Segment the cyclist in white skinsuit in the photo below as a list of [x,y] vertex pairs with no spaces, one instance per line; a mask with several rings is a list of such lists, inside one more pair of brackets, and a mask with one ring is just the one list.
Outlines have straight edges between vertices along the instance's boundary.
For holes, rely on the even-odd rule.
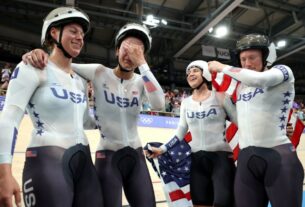
[[[142,145],[137,130],[138,115],[141,109],[143,95],[147,96],[152,108],[156,110],[163,110],[165,103],[163,91],[161,87],[155,78],[145,60],[144,55],[151,47],[151,39],[149,31],[146,27],[138,24],[127,24],[118,32],[115,43],[116,51],[118,58],[119,65],[113,69],[108,68],[102,65],[74,65],[75,71],[93,82],[95,95],[95,115],[101,134],[101,139],[98,146],[96,154],[96,166],[104,192],[105,206],[110,207],[120,207],[122,204],[122,185],[129,204],[133,207],[140,207],[144,206],[149,207],[155,206],[155,199],[151,181],[142,151]],[[136,67],[139,67],[140,75],[133,72]]]
[[[149,98],[152,108],[162,110],[163,96],[162,90],[149,68],[148,65],[143,65],[139,67],[140,73],[142,75],[134,74],[132,78],[128,80],[121,79],[115,75],[114,70],[101,65],[93,64],[88,64],[84,65],[74,64],[74,70],[87,79],[93,81],[95,96],[94,95],[95,101],[94,107],[95,111],[95,117],[98,122],[98,126],[101,130],[101,139],[98,146],[98,150],[104,150],[104,149],[116,151],[125,147],[129,146],[136,149],[142,146],[137,129],[137,123],[142,104],[141,105],[141,100],[144,95]],[[143,78],[151,79],[151,83],[156,86],[156,90],[149,94],[145,88]],[[119,126],[120,130],[115,130]]]
[[[165,103],[163,91],[161,87],[155,78],[145,60],[144,54],[150,50],[151,44],[151,38],[149,30],[144,26],[134,23],[130,23],[122,27],[118,33],[115,40],[116,54],[118,58],[118,66],[113,69],[108,68],[100,64],[74,64],[73,67],[76,72],[87,79],[92,81],[94,88],[94,106],[95,116],[101,135],[96,154],[96,167],[102,187],[105,207],[122,207],[122,186],[129,204],[133,207],[152,207],[156,205],[152,184],[143,154],[141,142],[137,130],[138,117],[141,109],[143,96],[147,97],[153,110],[163,110]],[[140,71],[140,75],[133,72],[137,67]]]
[[170,150],[183,139],[188,130],[191,131],[192,139],[189,143],[192,153],[191,152],[190,189],[192,201],[195,207],[204,206],[227,207],[232,207],[234,198],[233,193],[233,187],[235,172],[235,166],[231,149],[225,138],[226,123],[226,119],[230,117],[236,123],[236,118],[235,107],[230,98],[221,92],[212,91],[208,89],[208,84],[211,80],[211,76],[208,70],[208,66],[205,61],[197,60],[190,63],[186,68],[187,80],[193,91],[193,95],[183,100],[181,104],[179,123],[174,138],[159,148],[151,147],[152,154],[146,151],[147,157],[156,157],[165,152]]
[[72,58],[79,54],[83,45],[83,37],[90,27],[89,19],[86,14],[72,7],[60,7],[50,12],[44,21],[42,33],[42,44],[52,48],[49,60],[44,70],[39,70],[22,62],[18,64],[11,77],[4,107],[0,120],[0,200],[1,206],[11,206],[11,196],[14,194],[18,204],[20,201],[18,195],[20,191],[11,173],[11,164],[19,126],[26,110],[30,116],[33,125],[32,138],[26,152],[26,159],[23,174],[23,193],[24,203],[26,207],[42,206],[47,207],[82,207],[88,205],[98,207],[104,206],[101,194],[101,189],[98,182],[98,177],[92,162],[89,147],[83,126],[86,121],[89,127],[96,127],[88,115],[88,106],[86,94],[87,85],[85,80],[73,72],[71,66]]
[[268,206],[268,199],[273,207],[301,207],[302,203],[303,179],[304,175],[303,168],[289,139],[286,135],[285,127],[287,123],[289,112],[295,95],[294,86],[294,77],[290,68],[285,65],[275,65],[269,70],[264,70],[266,66],[266,58],[269,52],[268,46],[269,42],[266,36],[255,34],[243,36],[237,43],[238,58],[242,68],[236,68],[222,64],[216,61],[209,62],[209,69],[212,71],[222,72],[241,82],[237,92],[237,116],[239,127],[239,145],[241,149],[238,160],[237,172],[235,180],[235,198],[237,207],[249,206],[247,207]]

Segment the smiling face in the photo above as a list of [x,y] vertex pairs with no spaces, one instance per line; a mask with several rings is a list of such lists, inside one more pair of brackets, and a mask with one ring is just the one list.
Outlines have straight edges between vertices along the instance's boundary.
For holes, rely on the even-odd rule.
[[132,61],[129,56],[129,52],[128,48],[133,45],[136,45],[141,46],[144,52],[144,46],[143,42],[139,39],[135,37],[130,37],[132,36],[125,38],[120,45],[120,47],[116,49],[116,56],[118,56],[118,60],[121,66],[126,69],[132,71],[130,70],[134,70],[137,66]]
[[239,56],[240,57],[240,61],[242,68],[245,68],[259,72],[263,71],[264,67],[263,64],[262,55],[262,51],[257,49],[251,49],[243,51],[242,51]]
[[193,67],[188,70],[186,76],[187,74],[187,81],[191,88],[196,88],[201,84],[203,80],[202,71],[200,68],[196,67]]
[[[80,25],[75,23],[72,23],[65,26],[64,27],[62,33],[61,43],[63,47],[72,57],[72,58],[78,56],[84,44],[83,38],[84,40],[84,34],[83,29]],[[58,41],[59,39],[60,30],[53,27],[50,32],[51,32],[52,37]]]

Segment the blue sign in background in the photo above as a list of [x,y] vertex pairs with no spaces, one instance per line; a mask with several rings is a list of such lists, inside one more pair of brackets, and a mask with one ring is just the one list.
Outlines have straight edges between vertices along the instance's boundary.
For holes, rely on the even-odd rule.
[[148,115],[140,114],[138,122],[138,126],[147,127],[165,128],[177,128],[178,122],[179,122],[179,118],[175,117],[161,116]]
[[[176,129],[178,125],[179,119],[180,118],[174,117],[164,116],[150,115],[144,114],[140,114],[139,117],[138,122],[138,126],[146,127],[165,128],[171,128]],[[94,116],[94,112],[92,108],[90,108],[90,112],[91,116]]]

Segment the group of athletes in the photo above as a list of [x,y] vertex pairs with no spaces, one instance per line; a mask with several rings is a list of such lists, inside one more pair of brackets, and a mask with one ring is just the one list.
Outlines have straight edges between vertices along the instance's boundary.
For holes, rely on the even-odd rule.
[[[42,29],[41,42],[49,53],[37,48],[23,56],[23,61],[17,65],[12,75],[6,97],[5,105],[0,118],[0,207],[13,207],[13,198],[17,206],[21,206],[21,189],[12,174],[11,165],[19,127],[26,109],[31,119],[34,127],[31,141],[27,149],[22,181],[22,192],[25,206],[62,207],[122,207],[122,188],[131,207],[155,207],[156,203],[151,180],[146,164],[141,142],[137,130],[137,122],[141,107],[142,97],[147,97],[153,109],[162,110],[165,105],[163,90],[150,70],[144,55],[150,50],[152,38],[149,31],[145,26],[135,23],[126,24],[120,29],[115,38],[115,53],[119,64],[112,69],[100,64],[73,64],[72,59],[78,56],[84,44],[84,38],[90,27],[89,17],[82,11],[71,7],[61,7],[51,11],[45,18]],[[294,98],[294,77],[290,68],[282,64],[266,69],[269,40],[264,35],[252,34],[244,37],[237,42],[239,66],[234,67],[215,61],[207,62],[200,60],[193,61],[186,68],[187,81],[194,93],[182,101],[180,119],[174,138],[159,148],[152,148],[151,152],[144,152],[149,157],[156,157],[167,151],[182,139],[188,130],[193,134],[190,144],[192,149],[191,182],[191,195],[194,206],[236,207],[266,207],[269,200],[273,207],[301,207],[304,171],[295,150],[286,134],[287,117]],[[240,82],[237,89],[237,102],[233,103],[227,94],[210,90],[207,83],[211,81],[211,72],[221,72],[230,76]],[[239,126],[239,145],[241,149],[236,170],[232,157],[232,150],[224,139],[225,125],[227,117]],[[96,153],[95,166],[91,159],[88,141],[83,129],[99,129],[100,139]],[[94,119],[88,113],[87,80],[92,81],[94,89]],[[141,74],[133,73],[137,67]],[[209,112],[207,117],[199,115]]]

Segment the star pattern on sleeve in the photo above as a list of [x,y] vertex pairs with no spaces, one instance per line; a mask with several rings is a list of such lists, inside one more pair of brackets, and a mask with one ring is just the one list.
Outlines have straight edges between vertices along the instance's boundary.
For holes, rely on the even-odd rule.
[[287,91],[283,93],[282,108],[281,107],[280,111],[281,109],[280,116],[278,117],[280,121],[279,127],[281,130],[285,130],[286,128],[286,123],[287,117],[288,117],[286,113],[287,113],[288,109],[290,108],[289,104],[291,103],[291,98],[293,97],[291,97],[293,93],[289,92],[291,91]]
[[45,131],[44,124],[41,119],[40,116],[39,111],[38,113],[35,109],[35,103],[31,102],[29,102],[28,105],[29,109],[28,107],[29,112],[31,112],[33,116],[32,118],[34,119],[33,122],[36,123],[35,127],[36,131],[36,135],[42,136],[42,135]]

